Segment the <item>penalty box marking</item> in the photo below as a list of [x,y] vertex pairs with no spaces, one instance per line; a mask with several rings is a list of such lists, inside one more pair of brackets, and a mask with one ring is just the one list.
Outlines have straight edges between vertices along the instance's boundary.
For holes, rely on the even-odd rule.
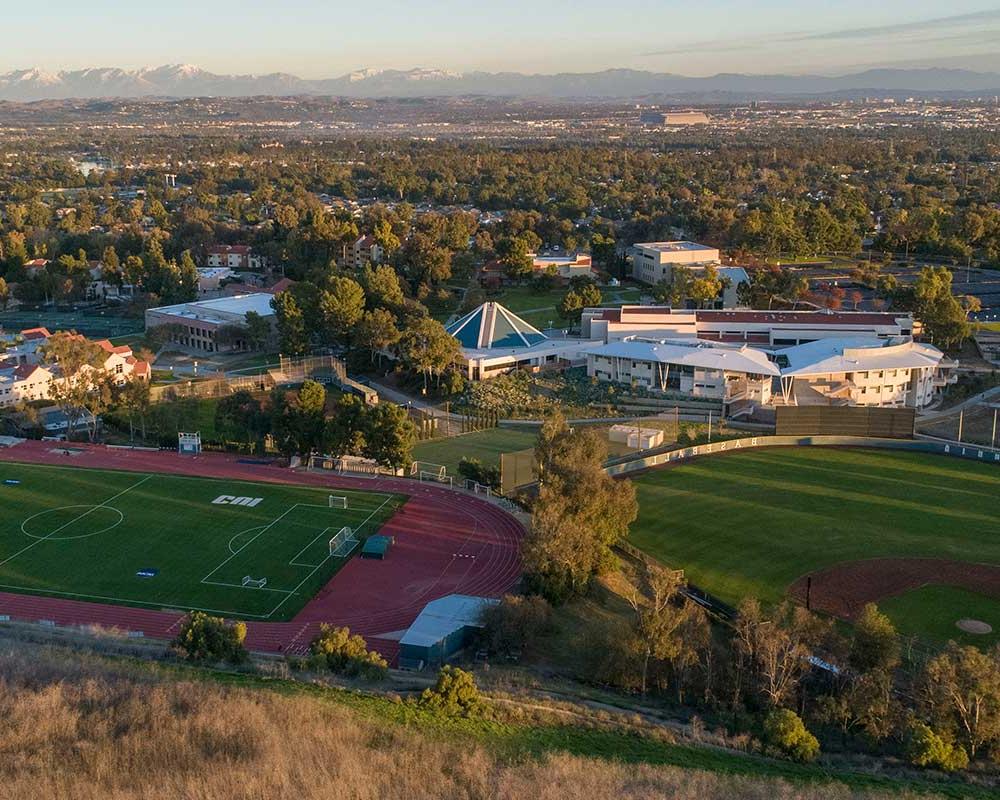
[[[295,594],[315,573],[319,569],[334,556],[328,555],[321,563],[313,568],[293,590],[291,594]],[[369,515],[355,530],[359,531],[392,499],[393,495],[388,495],[384,501],[375,509]],[[288,599],[290,594],[285,597],[266,615],[269,619]]]

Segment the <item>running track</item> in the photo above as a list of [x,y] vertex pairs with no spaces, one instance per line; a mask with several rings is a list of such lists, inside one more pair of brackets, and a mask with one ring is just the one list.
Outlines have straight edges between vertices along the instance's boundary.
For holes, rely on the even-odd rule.
[[[521,574],[519,542],[524,532],[522,525],[504,510],[475,496],[405,479],[362,479],[319,473],[297,472],[271,465],[241,463],[238,456],[212,453],[191,457],[165,451],[115,449],[94,445],[71,444],[80,454],[68,458],[54,442],[28,441],[0,450],[0,460],[90,468],[112,469],[403,493],[410,498],[388,521],[382,531],[395,537],[396,543],[385,561],[352,558],[290,622],[248,622],[247,647],[253,651],[303,653],[323,622],[348,627],[392,661],[398,652],[398,638],[429,601],[453,593],[498,597],[511,589]],[[183,617],[179,613],[39,596],[0,592],[0,613],[25,621],[47,620],[59,625],[98,625],[143,633],[152,638],[171,639]]]

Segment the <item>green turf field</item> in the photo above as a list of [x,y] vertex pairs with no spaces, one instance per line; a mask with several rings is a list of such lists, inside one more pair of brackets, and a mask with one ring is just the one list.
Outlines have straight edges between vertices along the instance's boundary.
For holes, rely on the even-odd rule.
[[[917,636],[940,644],[952,640],[964,645],[968,644],[984,647],[990,647],[1000,641],[1000,600],[963,589],[944,586],[926,586],[880,602],[879,606],[893,621],[900,633],[905,636]],[[993,627],[993,632],[988,634],[969,634],[959,629],[955,623],[960,619],[973,619],[986,622]]]
[[917,556],[1000,563],[1000,469],[992,465],[939,456],[881,451],[802,447],[748,452],[705,458],[670,469],[650,471],[634,479],[641,508],[629,541],[671,566],[684,568],[691,581],[731,604],[750,594],[770,603],[781,599],[787,586],[802,574],[843,561],[886,556]]
[[413,451],[413,459],[446,466],[449,475],[457,476],[459,463],[463,457],[480,460],[484,465],[499,465],[501,453],[517,451],[535,447],[538,435],[537,429],[499,427],[482,431],[451,437],[418,442]]
[[[349,558],[330,555],[330,539],[347,525],[361,539],[376,532],[405,498],[401,495],[335,490],[336,495],[347,498],[347,508],[330,506],[329,490],[266,483],[1,463],[0,480],[20,480],[18,485],[0,485],[0,589],[158,608],[197,609],[250,618],[281,620],[291,618]],[[260,587],[242,585],[246,577],[267,582]],[[138,575],[142,571],[156,572],[151,578]],[[234,503],[242,497],[248,505]]]

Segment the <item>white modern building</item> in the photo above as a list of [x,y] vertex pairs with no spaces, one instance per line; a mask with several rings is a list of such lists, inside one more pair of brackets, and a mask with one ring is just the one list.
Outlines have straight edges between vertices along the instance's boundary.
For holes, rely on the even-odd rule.
[[550,338],[496,302],[488,302],[446,327],[448,332],[457,339],[461,347],[462,364],[469,379],[480,380],[517,369],[539,370],[545,367],[562,366],[585,363],[585,350],[601,343],[594,340]]
[[735,407],[787,405],[867,406],[924,408],[932,402],[941,388],[955,381],[955,363],[945,358],[939,349],[904,336],[887,338],[870,337],[828,338],[771,351],[747,345],[689,339],[673,340],[630,337],[587,350],[588,375],[599,380],[638,386],[654,392],[674,393],[722,401],[728,413]]
[[781,371],[780,392],[775,403],[789,405],[836,405],[923,408],[932,402],[940,389],[957,380],[956,364],[943,356],[942,352],[932,345],[916,342],[906,336],[884,339],[866,337],[840,339],[823,339],[779,350],[774,353],[774,359]]
[[171,340],[180,347],[195,351],[212,352],[237,351],[247,349],[250,344],[237,337],[224,336],[221,342],[218,335],[221,330],[227,329],[230,334],[245,326],[247,313],[253,312],[273,323],[274,313],[271,304],[274,294],[267,292],[258,292],[147,309],[145,315],[146,331],[161,325],[172,325]]
[[587,374],[599,380],[639,386],[654,392],[673,392],[697,398],[720,400],[726,403],[744,400],[761,405],[770,404],[773,380],[781,374],[778,366],[770,360],[767,353],[745,345],[727,345],[696,341],[681,341],[629,338],[587,350]]

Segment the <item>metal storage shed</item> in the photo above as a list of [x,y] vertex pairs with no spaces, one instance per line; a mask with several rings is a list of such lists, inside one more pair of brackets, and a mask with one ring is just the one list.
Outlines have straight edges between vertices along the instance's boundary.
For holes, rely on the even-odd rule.
[[487,607],[498,604],[498,599],[452,594],[428,603],[400,639],[399,663],[401,667],[418,669],[428,666],[439,666],[458,651],[468,644],[474,632],[482,627],[481,618],[483,610]]

